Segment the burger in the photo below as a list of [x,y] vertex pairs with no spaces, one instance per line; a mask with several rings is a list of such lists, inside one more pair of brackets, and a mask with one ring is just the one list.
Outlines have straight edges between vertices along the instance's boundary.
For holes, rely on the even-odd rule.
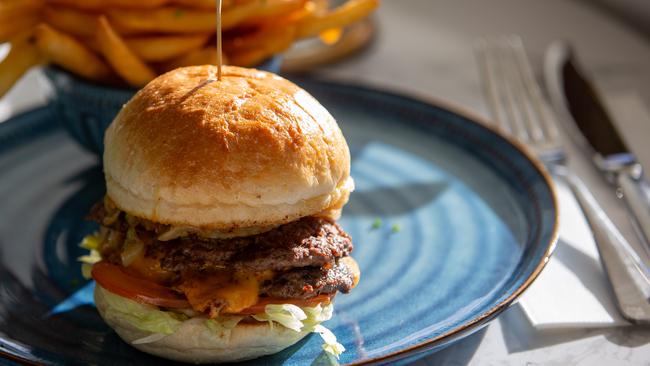
[[92,209],[88,216],[100,224],[99,232],[84,239],[83,246],[91,250],[85,269],[96,282],[94,297],[100,315],[124,341],[145,352],[173,360],[198,363],[238,361],[275,353],[293,344],[311,332],[319,333],[324,341],[323,349],[337,355],[344,350],[330,331],[319,323],[331,318],[334,298],[338,292],[347,293],[359,283],[359,267],[349,255],[353,248],[351,239],[336,222],[354,186],[350,173],[350,151],[336,121],[320,103],[298,86],[274,74],[257,70],[224,66],[222,80],[218,80],[215,66],[196,66],[177,69],[152,80],[124,106],[106,131],[103,161],[107,193]]

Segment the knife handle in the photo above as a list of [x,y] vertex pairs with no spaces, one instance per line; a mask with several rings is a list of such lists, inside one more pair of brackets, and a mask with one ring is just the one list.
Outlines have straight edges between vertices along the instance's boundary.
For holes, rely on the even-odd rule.
[[626,203],[630,212],[633,217],[633,222],[641,235],[644,243],[644,246],[648,254],[650,254],[650,200],[647,193],[647,188],[643,178],[642,169],[639,164],[632,164],[619,172],[616,177],[619,190],[619,195]]
[[600,206],[589,190],[579,178],[567,171],[561,171],[555,176],[564,179],[574,194],[586,218],[591,230],[600,255],[600,259],[606,272],[614,293],[619,310],[625,319],[636,324],[650,324],[650,304],[647,300],[647,294],[650,288],[650,270],[618,230]]

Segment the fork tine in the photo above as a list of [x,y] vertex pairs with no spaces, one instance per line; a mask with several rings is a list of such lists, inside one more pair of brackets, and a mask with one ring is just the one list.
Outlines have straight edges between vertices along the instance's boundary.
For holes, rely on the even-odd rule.
[[500,48],[504,64],[507,67],[510,84],[518,106],[520,121],[520,123],[526,131],[528,135],[527,142],[538,143],[544,139],[544,135],[539,123],[536,121],[537,115],[533,107],[534,103],[531,99],[527,89],[528,89],[523,70],[519,61],[519,54],[516,48],[516,36],[506,36],[501,39]]
[[528,135],[525,126],[522,125],[521,111],[519,105],[515,99],[517,98],[511,74],[508,70],[513,65],[508,65],[510,60],[504,53],[502,49],[501,40],[487,39],[483,39],[477,51],[477,58],[479,62],[483,82],[485,91],[489,98],[489,102],[493,117],[500,127],[510,134],[524,141],[528,141]]
[[477,61],[484,91],[489,100],[488,106],[495,123],[508,134],[514,134],[512,126],[510,124],[509,111],[502,102],[503,97],[497,81],[494,59],[487,39],[480,39],[474,47]]
[[543,96],[539,85],[535,79],[521,39],[517,36],[503,36],[499,38],[481,39],[475,48],[480,74],[493,116],[502,128],[521,141],[527,143],[540,157],[544,161],[550,164],[562,163],[565,159],[565,155],[554,115]]
[[531,120],[531,127],[538,131],[534,133],[538,136],[538,141],[544,141],[555,142],[559,136],[559,132],[556,125],[549,116],[548,105],[542,95],[539,85],[534,76],[530,62],[526,54],[522,39],[518,36],[510,36],[509,41],[511,49],[516,61],[516,66],[518,71],[521,76],[523,91],[526,95],[530,106],[533,110],[537,123]]

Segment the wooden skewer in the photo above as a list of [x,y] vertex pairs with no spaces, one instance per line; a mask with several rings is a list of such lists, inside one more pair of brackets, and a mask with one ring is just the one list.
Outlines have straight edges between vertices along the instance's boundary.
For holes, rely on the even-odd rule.
[[220,81],[222,80],[222,35],[221,18],[222,0],[216,0],[216,9],[217,13],[216,26],[216,39],[217,45],[216,43],[217,55],[217,69],[218,71],[217,80]]

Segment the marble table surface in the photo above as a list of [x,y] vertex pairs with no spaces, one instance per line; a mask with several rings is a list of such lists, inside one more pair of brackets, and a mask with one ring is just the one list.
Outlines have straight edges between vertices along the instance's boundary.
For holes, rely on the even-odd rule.
[[[459,106],[476,114],[488,117],[472,51],[473,42],[482,35],[517,34],[523,36],[535,69],[539,71],[544,50],[552,40],[567,39],[573,43],[584,66],[594,77],[597,85],[608,101],[623,132],[624,137],[646,167],[650,167],[650,119],[647,110],[650,105],[650,41],[610,16],[590,6],[588,1],[545,0],[384,0],[378,15],[379,33],[375,42],[363,54],[317,71],[320,77],[361,83],[441,100]],[[433,355],[418,361],[413,365],[650,365],[650,328],[632,327],[582,330],[539,331],[530,326],[520,307],[516,304],[483,330]],[[613,220],[633,245],[638,245],[622,205],[581,153],[572,145],[569,150],[572,168],[584,179]],[[38,71],[31,71],[0,103],[0,121],[31,106],[45,102],[47,87],[41,83]]]

